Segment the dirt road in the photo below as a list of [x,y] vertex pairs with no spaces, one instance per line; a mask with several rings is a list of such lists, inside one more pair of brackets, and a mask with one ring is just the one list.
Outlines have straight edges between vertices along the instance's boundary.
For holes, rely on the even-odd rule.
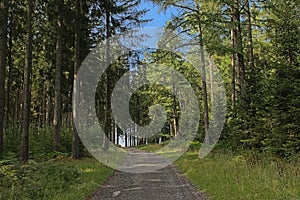
[[[166,164],[162,158],[154,154],[144,152],[137,150],[129,150],[130,152],[124,160],[119,169],[115,171],[113,175],[107,180],[105,184],[94,193],[88,200],[207,200],[208,198],[202,193],[201,193],[172,165],[159,169],[162,166]],[[160,170],[153,171],[156,168]]]

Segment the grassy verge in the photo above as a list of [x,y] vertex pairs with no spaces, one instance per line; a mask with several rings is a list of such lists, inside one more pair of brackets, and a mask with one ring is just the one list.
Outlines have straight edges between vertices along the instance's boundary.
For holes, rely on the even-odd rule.
[[[299,159],[291,162],[276,158],[271,155],[265,155],[257,153],[245,152],[241,153],[241,155],[234,155],[230,153],[218,152],[213,152],[203,159],[199,159],[198,152],[192,152],[190,151],[185,153],[182,157],[175,162],[175,164],[200,190],[204,192],[213,200],[222,200],[226,199],[235,200],[251,200],[255,199],[268,200],[300,200],[300,170]],[[161,145],[150,145],[140,148],[144,150],[153,152],[161,148]]]
[[86,158],[79,160],[74,160],[63,157],[59,157],[54,160],[39,163],[31,161],[26,165],[15,164],[13,161],[0,161],[0,199],[49,199],[53,200],[84,199],[99,187],[107,178],[112,173],[112,169],[104,166],[96,160],[92,158]]
[[190,180],[194,183],[212,199],[218,200],[231,199],[236,200],[241,199],[245,200],[262,199],[271,200],[276,199],[285,200],[296,200],[300,198],[300,167],[296,162],[288,163],[276,158],[263,155],[253,155],[237,156],[221,153],[212,153],[204,159],[199,160],[197,152],[188,152],[174,163],[183,171]]

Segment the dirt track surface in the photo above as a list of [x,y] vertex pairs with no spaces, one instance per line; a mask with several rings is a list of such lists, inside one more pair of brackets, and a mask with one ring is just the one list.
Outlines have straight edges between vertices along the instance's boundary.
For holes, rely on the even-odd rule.
[[[150,169],[149,166],[157,166],[163,161],[157,155],[151,154],[136,150],[129,150],[130,152],[129,156],[125,158],[119,169],[115,171],[113,175],[88,199],[91,200],[207,200],[208,198],[202,193],[198,191],[196,187],[187,180],[173,165],[169,165],[161,169],[155,171]],[[127,171],[129,168],[131,172],[123,172]]]

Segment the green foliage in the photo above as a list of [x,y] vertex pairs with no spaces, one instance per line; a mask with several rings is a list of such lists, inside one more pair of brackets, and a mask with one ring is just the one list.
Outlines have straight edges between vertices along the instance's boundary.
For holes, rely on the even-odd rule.
[[[275,0],[261,2],[253,1],[251,5],[251,11],[253,19],[252,32],[253,30],[253,45],[255,56],[254,68],[246,64],[246,81],[244,93],[238,92],[237,94],[236,108],[233,110],[228,106],[227,120],[221,137],[220,146],[227,150],[239,151],[242,149],[254,149],[262,152],[267,151],[274,153],[283,157],[289,157],[299,153],[300,135],[299,116],[299,109],[300,105],[299,96],[299,74],[300,70],[299,65],[300,57],[299,44],[299,1],[292,1]],[[231,94],[231,76],[229,59],[231,52],[229,44],[229,40],[230,36],[226,30],[223,30],[221,35],[227,39],[223,43],[225,52],[211,52],[214,57],[222,75],[228,96],[228,105],[231,104],[230,98]],[[220,5],[224,7],[224,17],[221,23],[226,23],[226,17],[229,11],[225,9],[233,3],[229,1],[225,1]],[[248,40],[246,31],[242,33],[244,47],[243,52],[247,59],[246,48]],[[206,24],[207,26],[204,31],[210,32],[210,25]],[[203,5],[211,1],[203,1]],[[242,24],[245,28],[243,19],[241,18]]]
[[1,199],[44,199],[47,197],[51,198],[53,196],[58,193],[61,193],[65,191],[70,189],[70,186],[76,182],[79,176],[79,172],[74,167],[58,166],[54,165],[53,161],[38,163],[31,161],[27,165],[13,164],[8,162],[2,161],[0,170],[1,182],[0,186],[1,190]]
[[27,165],[16,164],[16,160],[4,160],[0,162],[0,199],[68,199],[81,199],[89,194],[93,191],[111,174],[112,170],[104,166],[93,159],[88,159],[73,161],[62,156],[55,158],[57,159],[38,163],[32,160],[31,159]]

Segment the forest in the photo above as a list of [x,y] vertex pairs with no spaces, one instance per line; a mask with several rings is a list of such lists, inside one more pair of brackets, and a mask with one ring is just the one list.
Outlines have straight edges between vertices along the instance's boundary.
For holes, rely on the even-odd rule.
[[[53,191],[71,191],[72,186],[64,186],[75,184],[79,176],[84,183],[80,169],[102,166],[87,178],[92,180],[96,173],[103,174],[97,182],[97,186],[111,173],[110,169],[92,159],[90,153],[82,142],[74,123],[75,114],[72,99],[76,92],[77,74],[87,55],[100,43],[126,32],[146,27],[151,20],[144,17],[150,8],[142,8],[143,0],[28,0],[24,1],[10,0],[0,0],[0,178],[0,199],[13,199],[17,198],[32,199],[49,199]],[[220,74],[226,95],[226,116],[221,135],[212,154],[222,155],[246,160],[248,164],[266,164],[262,160],[267,159],[268,164],[277,163],[275,172],[280,168],[283,174],[287,171],[294,173],[292,188],[294,196],[286,196],[287,200],[300,194],[299,169],[296,165],[300,160],[300,28],[299,1],[288,0],[148,0],[152,4],[160,7],[160,13],[172,9],[172,17],[163,28],[176,31],[180,34],[197,38],[198,45],[213,62]],[[126,130],[119,126],[113,115],[111,97],[118,81],[126,72],[134,76],[143,70],[140,66],[145,62],[158,62],[169,66],[184,76],[193,88],[199,104],[199,127],[189,145],[189,152],[198,151],[208,132],[209,121],[212,116],[213,91],[217,89],[211,84],[213,77],[209,63],[203,68],[204,76],[197,72],[193,66],[184,59],[176,54],[158,49],[150,49],[142,51],[134,51],[119,58],[106,69],[97,87],[94,106],[99,123],[108,139],[116,146],[154,148],[172,141],[178,134],[181,116],[181,103],[177,98],[176,92],[157,84],[149,84],[139,88],[132,95],[129,102],[129,112],[136,125],[143,126],[150,124],[149,108],[153,105],[162,104],[166,112],[166,121],[162,129],[156,134],[150,137],[137,137],[138,129],[134,126]],[[157,77],[168,72],[158,69],[148,76]],[[84,196],[96,189],[95,185],[81,184],[88,189]],[[46,180],[54,175],[59,183],[48,184]],[[109,147],[105,138],[100,148],[105,152]],[[183,171],[188,170],[186,165],[178,163]],[[190,158],[185,156],[177,162]],[[165,78],[172,82],[172,77]],[[292,171],[288,166],[293,165]],[[199,160],[198,156],[192,159]]]

